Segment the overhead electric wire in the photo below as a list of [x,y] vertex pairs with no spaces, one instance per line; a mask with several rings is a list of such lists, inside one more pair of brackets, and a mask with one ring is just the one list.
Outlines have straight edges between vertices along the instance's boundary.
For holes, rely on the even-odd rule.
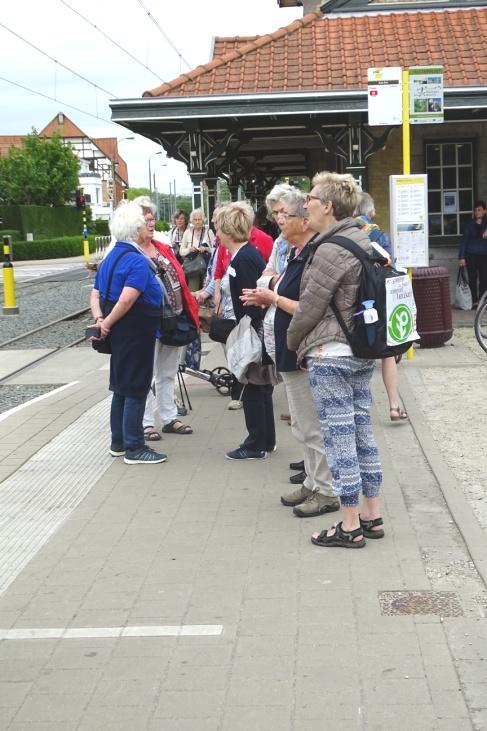
[[165,83],[165,80],[148,66],[134,56],[121,45],[113,39],[95,24],[66,2],[66,0],[58,0],[64,5],[88,24],[100,33],[105,38],[134,61],[152,74],[162,82]]
[[20,40],[55,63],[74,75],[98,89],[113,98],[118,98],[113,93],[98,85],[56,59],[13,30],[5,25],[4,23],[0,22],[0,26]]
[[40,96],[75,110],[89,116],[111,124],[115,124],[118,126],[122,126],[117,123],[86,111],[56,98],[35,90],[29,88],[2,76],[0,76],[0,81],[4,81],[20,88],[31,93],[36,94]]
[[181,53],[171,40],[163,30],[155,18],[145,6],[142,0],[137,0],[142,8],[147,14],[149,18],[155,25],[158,29],[161,34],[177,54],[180,59],[186,64],[189,69],[193,68],[184,58]]

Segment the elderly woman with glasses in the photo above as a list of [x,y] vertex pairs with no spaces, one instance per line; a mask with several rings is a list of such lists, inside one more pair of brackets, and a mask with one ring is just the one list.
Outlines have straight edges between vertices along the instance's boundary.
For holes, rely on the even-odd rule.
[[332,492],[331,475],[327,462],[319,422],[313,402],[307,373],[298,368],[296,354],[288,349],[286,342],[287,330],[298,305],[301,281],[308,259],[311,243],[316,233],[310,228],[305,207],[306,195],[295,187],[280,199],[281,209],[278,214],[277,221],[284,237],[293,246],[287,267],[274,285],[271,280],[268,288],[244,289],[241,299],[247,305],[258,305],[269,308],[265,319],[271,323],[271,330],[264,329],[266,349],[273,359],[285,385],[291,417],[291,425],[294,436],[303,447],[305,472],[303,484],[292,492],[281,497],[282,505],[293,507],[294,514],[299,517],[311,517],[339,510],[339,502]]
[[[288,329],[287,342],[290,349],[297,352],[297,361],[309,370],[311,391],[323,432],[327,458],[332,474],[333,493],[340,498],[342,520],[332,528],[312,535],[312,543],[324,547],[363,548],[366,543],[365,538],[375,539],[384,537],[379,497],[382,474],[378,450],[372,433],[370,413],[371,399],[370,383],[375,361],[355,358],[331,307],[333,302],[350,329],[356,307],[362,264],[351,252],[327,240],[335,234],[349,238],[371,254],[373,250],[369,237],[357,227],[353,217],[357,204],[357,186],[352,176],[323,172],[313,177],[311,193],[306,197],[310,227],[321,234],[317,243],[312,244],[309,262],[302,276],[299,303]],[[359,494],[363,493],[363,507],[359,514]]]
[[161,463],[167,459],[166,455],[154,451],[144,445],[143,418],[146,399],[151,384],[156,333],[160,325],[162,309],[162,289],[157,279],[155,269],[140,248],[148,235],[147,224],[140,206],[132,202],[123,202],[115,211],[110,226],[111,232],[117,242],[103,260],[97,273],[90,303],[91,310],[103,339],[110,335],[111,351],[109,388],[113,393],[110,418],[111,432],[110,454],[115,457],[123,455],[127,464]]

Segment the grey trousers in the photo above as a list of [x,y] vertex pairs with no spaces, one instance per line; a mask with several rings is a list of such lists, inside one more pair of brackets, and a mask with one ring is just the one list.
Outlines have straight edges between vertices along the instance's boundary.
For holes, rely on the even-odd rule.
[[293,435],[303,447],[305,468],[307,475],[304,483],[305,487],[327,496],[333,496],[331,474],[326,457],[323,438],[315,405],[311,395],[308,373],[303,371],[282,372],[281,374],[286,390],[291,418],[291,426]]

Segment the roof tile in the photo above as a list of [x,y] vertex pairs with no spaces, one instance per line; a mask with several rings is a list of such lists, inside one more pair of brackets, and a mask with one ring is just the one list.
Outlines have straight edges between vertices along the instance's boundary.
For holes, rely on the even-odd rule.
[[423,63],[430,65],[440,64],[444,66],[446,86],[468,86],[476,83],[480,71],[484,72],[487,55],[487,8],[461,8],[448,10],[382,13],[363,16],[323,16],[319,13],[311,13],[267,35],[215,39],[212,61],[147,92],[142,96],[193,96],[203,92],[214,94],[263,92],[263,73],[266,80],[265,92],[316,89],[363,88],[366,84],[367,68],[373,66],[411,66]]

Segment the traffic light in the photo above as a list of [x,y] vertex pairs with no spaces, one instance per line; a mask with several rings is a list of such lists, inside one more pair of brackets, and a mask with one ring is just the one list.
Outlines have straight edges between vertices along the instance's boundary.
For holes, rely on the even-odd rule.
[[76,204],[77,208],[84,208],[85,206],[85,197],[82,192],[81,190],[77,190],[76,193]]

